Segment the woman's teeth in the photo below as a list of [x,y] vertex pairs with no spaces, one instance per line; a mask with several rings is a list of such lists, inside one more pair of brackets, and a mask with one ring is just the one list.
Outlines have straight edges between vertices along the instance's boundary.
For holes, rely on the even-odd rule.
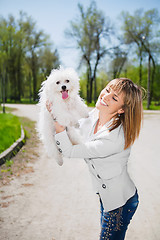
[[109,106],[104,102],[101,98],[101,103],[106,106]]

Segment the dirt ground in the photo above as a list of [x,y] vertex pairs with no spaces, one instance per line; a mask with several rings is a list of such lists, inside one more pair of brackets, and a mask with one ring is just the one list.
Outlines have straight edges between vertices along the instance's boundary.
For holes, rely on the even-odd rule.
[[[82,159],[75,159],[65,160],[65,164],[60,168],[54,160],[47,157],[40,142],[34,145],[35,141],[34,139],[26,151],[31,150],[33,161],[28,161],[25,166],[33,170],[25,173],[13,176],[9,184],[0,186],[0,239],[5,240],[94,240],[98,240],[100,228],[99,223],[99,204],[97,196],[93,192],[90,178],[87,167]],[[160,181],[160,155],[159,151],[160,121],[160,112],[149,112],[145,117],[143,126],[140,137],[134,144],[130,158],[129,169],[131,175],[137,186],[140,197],[140,204],[138,209],[127,232],[126,240],[159,240],[160,232],[160,212],[159,208],[160,198],[160,189],[159,185]],[[34,105],[11,105],[19,109],[14,113],[20,116],[28,117],[32,120],[36,121],[38,116],[38,107]]]
[[25,139],[25,143],[19,152],[13,158],[6,161],[6,163],[0,166],[0,187],[7,185],[15,178],[13,177],[19,177],[24,174],[32,172],[34,172],[34,168],[28,163],[34,163],[39,157],[39,151],[38,153],[37,148],[39,145],[40,141],[36,133],[35,124],[35,122],[30,120],[29,119],[24,117],[20,117],[20,120],[26,135]]

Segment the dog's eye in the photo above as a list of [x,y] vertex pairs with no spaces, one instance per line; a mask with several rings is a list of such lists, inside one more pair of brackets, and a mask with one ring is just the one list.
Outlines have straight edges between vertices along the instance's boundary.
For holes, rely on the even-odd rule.
[[56,84],[60,84],[60,81],[57,81]]
[[70,83],[69,82],[68,78],[67,80],[65,80],[66,83]]

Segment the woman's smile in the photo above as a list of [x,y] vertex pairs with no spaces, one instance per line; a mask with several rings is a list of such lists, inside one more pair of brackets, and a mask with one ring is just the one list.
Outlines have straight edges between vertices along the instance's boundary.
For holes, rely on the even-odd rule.
[[107,85],[101,92],[99,96],[98,100],[96,104],[96,107],[99,111],[99,117],[101,121],[102,122],[104,123],[108,121],[115,116],[119,114],[124,113],[123,105],[124,105],[124,99],[123,93],[121,93],[119,94]]
[[108,106],[109,105],[105,102],[104,101],[101,97],[100,99],[100,104],[104,106]]

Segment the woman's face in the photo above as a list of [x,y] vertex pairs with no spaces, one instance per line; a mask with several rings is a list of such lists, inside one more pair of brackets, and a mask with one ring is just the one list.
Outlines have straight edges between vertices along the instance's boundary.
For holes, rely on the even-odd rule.
[[117,92],[112,90],[113,89],[109,87],[109,83],[101,92],[99,96],[98,100],[96,104],[97,109],[104,112],[106,114],[111,114],[113,116],[117,115],[115,114],[120,114],[124,112],[123,108],[124,102],[123,98],[123,93],[117,94]]

